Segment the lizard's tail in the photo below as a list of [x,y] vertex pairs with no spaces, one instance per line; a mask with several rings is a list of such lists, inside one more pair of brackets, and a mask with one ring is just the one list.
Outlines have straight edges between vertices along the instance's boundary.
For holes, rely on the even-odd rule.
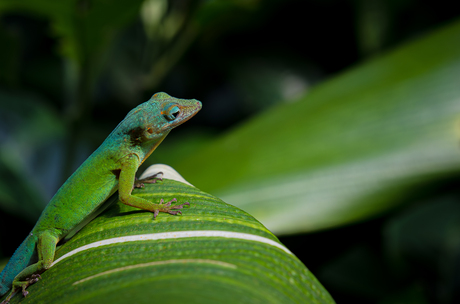
[[3,270],[0,275],[0,296],[3,296],[11,288],[14,278],[25,268],[30,265],[33,258],[37,259],[36,254],[36,249],[37,237],[31,234],[30,234],[17,249]]

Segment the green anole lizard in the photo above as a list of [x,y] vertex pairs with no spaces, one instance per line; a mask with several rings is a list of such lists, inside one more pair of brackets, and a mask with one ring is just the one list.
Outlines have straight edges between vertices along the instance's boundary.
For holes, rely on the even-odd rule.
[[[131,110],[120,124],[112,132],[97,150],[78,168],[60,188],[45,208],[33,229],[16,251],[0,275],[0,296],[4,296],[11,287],[11,292],[1,304],[6,304],[18,290],[22,290],[23,295],[27,296],[26,288],[37,281],[40,274],[49,268],[53,262],[56,246],[58,242],[81,227],[104,203],[108,198],[118,190],[119,198],[124,204],[152,212],[155,219],[159,212],[164,212],[174,215],[180,213],[177,209],[181,209],[186,203],[179,205],[171,206],[171,202],[157,204],[131,194],[132,190],[136,186],[135,175],[139,167],[163,140],[172,129],[188,120],[201,109],[201,103],[194,99],[187,100],[174,98],[165,93],[157,93],[148,101]],[[38,262],[33,263],[33,258],[38,254]]]

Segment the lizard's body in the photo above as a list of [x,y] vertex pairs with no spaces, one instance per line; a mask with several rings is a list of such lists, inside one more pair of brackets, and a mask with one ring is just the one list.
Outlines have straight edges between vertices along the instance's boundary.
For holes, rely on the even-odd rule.
[[[142,163],[164,139],[171,129],[189,119],[201,109],[201,103],[196,100],[176,99],[164,93],[157,93],[151,99],[132,110],[107,138],[103,143],[69,178],[57,192],[45,208],[32,231],[16,251],[0,275],[0,296],[4,295],[13,285],[12,293],[3,303],[7,303],[15,290],[22,288],[23,294],[27,295],[26,287],[35,282],[37,278],[29,279],[35,274],[43,272],[50,267],[53,261],[56,244],[68,235],[81,228],[94,213],[103,206],[105,201],[118,190],[120,200],[127,205],[154,212],[155,218],[158,212],[179,213],[170,209],[180,209],[183,205],[171,207],[169,203],[164,205],[155,204],[144,199],[132,196],[131,192],[133,188],[136,170]],[[38,253],[38,263],[32,264],[32,260]]]

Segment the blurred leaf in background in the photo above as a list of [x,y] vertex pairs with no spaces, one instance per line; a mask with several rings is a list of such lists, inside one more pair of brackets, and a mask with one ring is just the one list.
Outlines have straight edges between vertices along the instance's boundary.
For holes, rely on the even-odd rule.
[[[298,101],[273,107],[195,154],[182,160],[176,167],[187,176],[192,176],[192,172],[200,172],[192,181],[198,186],[215,192],[221,197],[253,214],[273,231],[280,234],[308,231],[327,228],[370,217],[404,201],[400,197],[426,180],[460,172],[460,163],[457,128],[460,122],[460,38],[460,21],[444,29],[380,58],[373,60],[320,85]],[[225,161],[210,163],[213,155],[217,155]],[[220,179],[214,178],[220,172],[226,172]]]
[[[204,108],[197,117],[173,132],[145,164],[163,162],[172,165],[196,186],[246,210],[278,234],[286,235],[281,240],[312,269],[337,302],[375,303],[454,303],[459,301],[458,257],[456,213],[460,159],[459,146],[460,11],[453,1],[396,0],[250,0],[148,0],[140,1],[71,0],[59,1],[28,0],[0,0],[0,226],[0,251],[5,256],[10,255],[22,240],[46,203],[62,183],[106,137],[130,109],[149,98],[155,91],[165,91],[174,96],[201,99]],[[426,231],[439,231],[428,238]],[[431,225],[429,230],[422,229],[425,222]]]

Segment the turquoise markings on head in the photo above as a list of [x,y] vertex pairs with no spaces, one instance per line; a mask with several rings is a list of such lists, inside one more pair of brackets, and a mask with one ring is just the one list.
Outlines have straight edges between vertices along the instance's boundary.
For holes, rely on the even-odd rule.
[[[160,92],[153,95],[149,101],[149,103],[154,104],[159,104],[161,109],[160,113],[167,122],[168,123],[163,125],[163,128],[168,130],[168,131],[190,119],[192,117],[200,110],[202,106],[201,102],[195,99],[181,99],[173,97],[163,92]],[[160,131],[161,127],[156,132]]]
[[164,137],[171,130],[175,127],[183,123],[195,115],[201,108],[201,102],[194,99],[179,99],[162,92],[153,95],[148,101],[143,103],[132,110],[127,115],[117,128],[117,132],[118,136],[125,138],[135,145],[138,145],[147,142],[157,141]]

